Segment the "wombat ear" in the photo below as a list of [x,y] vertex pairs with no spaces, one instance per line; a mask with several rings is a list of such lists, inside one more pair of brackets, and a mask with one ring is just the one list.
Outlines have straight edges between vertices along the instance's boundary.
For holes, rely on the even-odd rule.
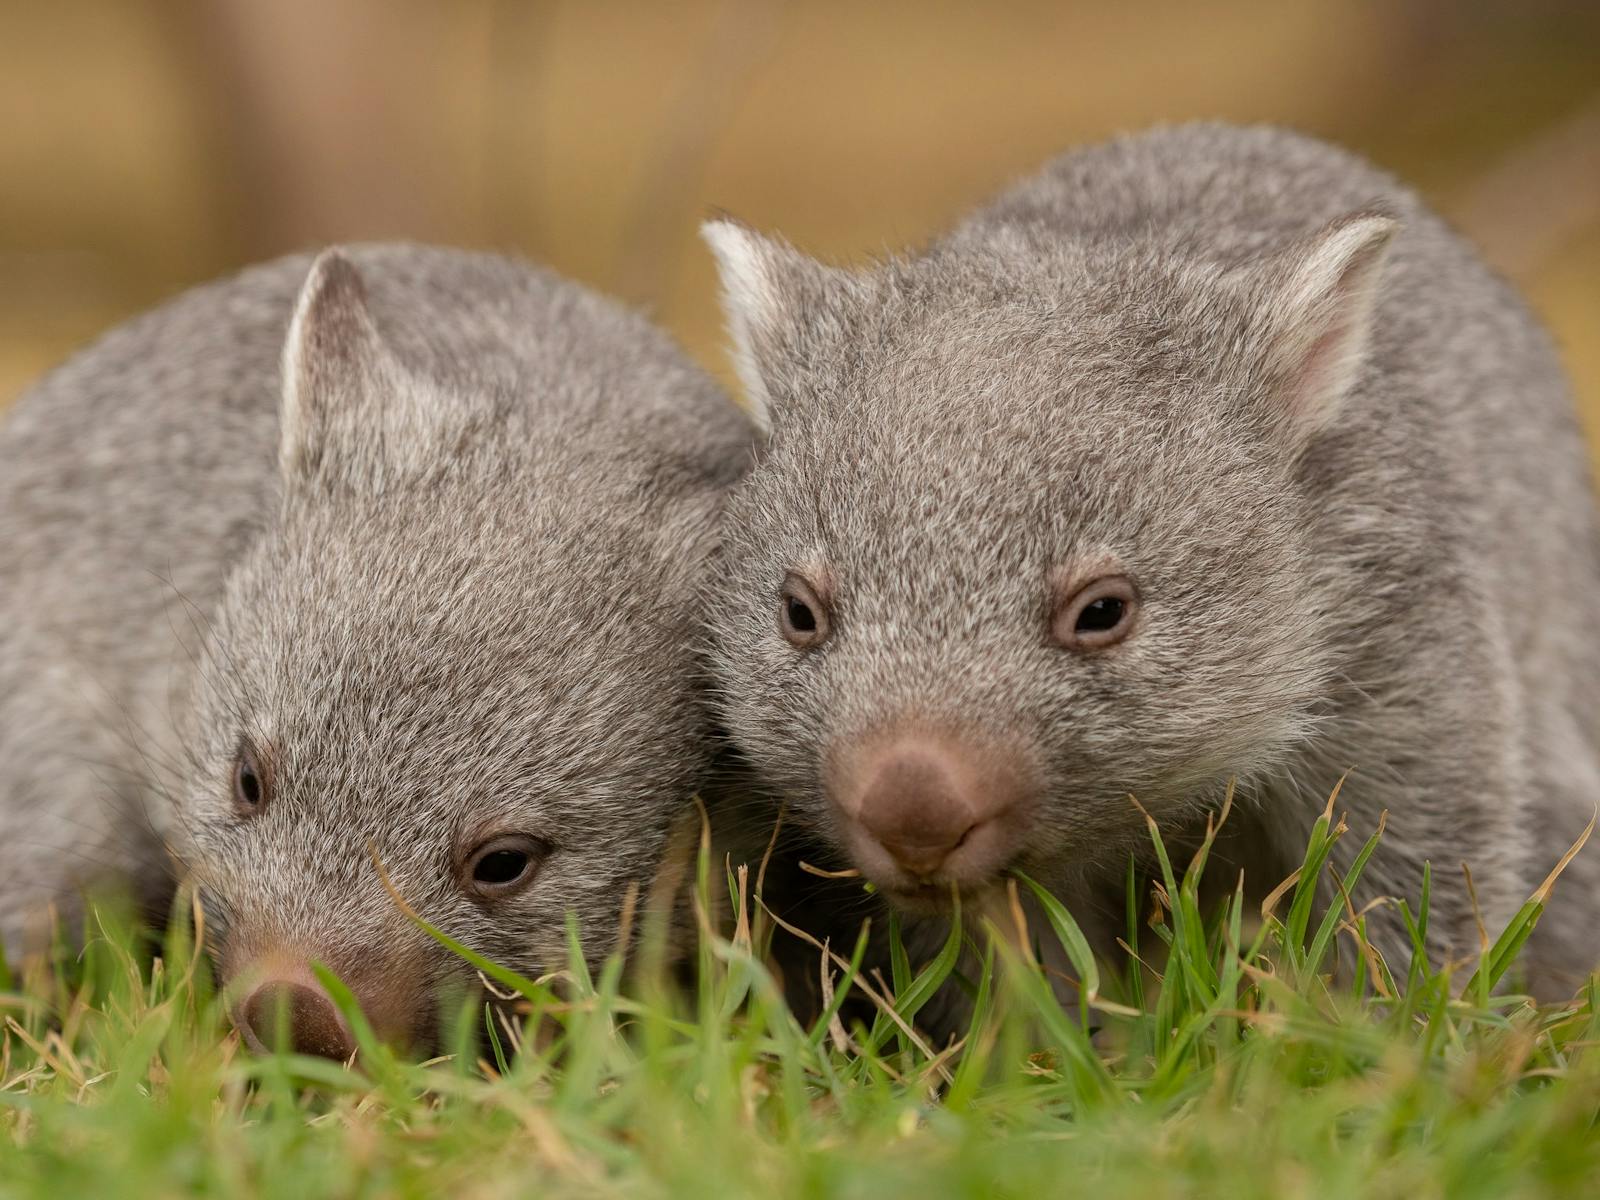
[[328,445],[343,429],[359,437],[361,420],[370,413],[370,401],[379,389],[394,389],[399,371],[368,312],[365,287],[357,268],[338,250],[327,250],[315,260],[300,293],[289,328],[283,359],[283,390],[280,414],[280,468],[286,478],[314,474],[326,455]]
[[1396,220],[1384,214],[1363,212],[1344,217],[1280,257],[1281,268],[1264,306],[1272,332],[1267,364],[1276,394],[1298,447],[1333,420],[1365,361],[1387,249],[1399,226]]
[[773,392],[768,379],[807,334],[803,323],[814,319],[831,296],[852,287],[855,278],[849,272],[817,262],[782,239],[765,236],[732,218],[722,217],[703,222],[700,233],[716,257],[722,288],[722,301],[731,340],[734,363],[753,415],[762,432],[770,432],[773,420]]

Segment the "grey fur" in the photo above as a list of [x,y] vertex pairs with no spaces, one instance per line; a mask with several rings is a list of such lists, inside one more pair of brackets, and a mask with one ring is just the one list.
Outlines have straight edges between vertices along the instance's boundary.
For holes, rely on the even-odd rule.
[[[0,437],[0,928],[14,950],[47,901],[72,910],[80,889],[120,876],[144,887],[164,873],[167,844],[198,877],[225,964],[270,951],[318,957],[377,988],[442,981],[464,968],[408,926],[379,883],[368,847],[417,911],[480,952],[533,975],[565,964],[565,918],[572,913],[592,954],[610,949],[627,884],[649,882],[669,831],[704,775],[710,738],[695,666],[699,592],[724,491],[748,464],[751,428],[725,396],[648,322],[570,283],[503,258],[411,246],[361,246],[318,260],[293,256],[194,291],[116,330],[41,382],[17,404]],[[496,906],[471,901],[453,882],[451,860],[484,831],[505,828],[544,837],[555,847],[530,891]],[[231,805],[233,760],[243,738],[271,760],[275,795],[260,816],[242,821]],[[285,331],[311,270],[287,352]]]
[[[1147,841],[1130,792],[1176,836],[1193,832],[1236,776],[1258,891],[1299,863],[1310,826],[1340,776],[1353,833],[1340,846],[1345,862],[1387,811],[1389,826],[1362,893],[1416,898],[1423,861],[1433,863],[1432,951],[1439,957],[1476,955],[1480,937],[1460,864],[1470,864],[1483,920],[1493,932],[1533,890],[1600,803],[1600,544],[1582,440],[1556,352],[1517,296],[1406,187],[1353,155],[1281,129],[1194,125],[1130,136],[1061,157],[919,253],[855,272],[826,266],[729,221],[705,229],[720,261],[737,363],[771,433],[755,470],[735,492],[725,522],[725,578],[709,621],[726,725],[760,779],[798,821],[845,853],[824,776],[839,747],[892,724],[946,727],[1006,748],[1042,781],[1037,816],[1013,863],[1065,893],[1084,915],[1119,912],[1126,854]],[[1121,563],[1143,593],[1142,626],[1113,651],[1079,657],[1045,639],[1050,570],[1099,556]],[[1534,986],[1559,993],[1600,960],[1600,850],[1579,857],[1533,943]],[[832,640],[800,652],[777,635],[778,588],[791,568],[831,575],[837,596]],[[1393,906],[1370,915],[1379,948],[1403,971],[1408,944]],[[1328,345],[1335,349],[1307,384],[1292,371]]]

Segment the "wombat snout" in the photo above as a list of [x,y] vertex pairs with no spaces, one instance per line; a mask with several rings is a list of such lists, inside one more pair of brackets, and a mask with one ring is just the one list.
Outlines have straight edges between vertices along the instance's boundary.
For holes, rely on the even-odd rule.
[[[233,1005],[232,1020],[248,1044],[261,1053],[281,1048],[340,1061],[348,1060],[358,1047],[351,1026],[302,958],[271,953],[242,968],[231,982],[241,998]],[[382,972],[358,971],[347,975],[336,970],[351,988],[367,1020],[380,1040],[408,1049],[424,1029],[428,1007],[416,985],[414,963],[403,969]]]
[[278,1045],[281,1037],[285,1046],[298,1052],[343,1061],[354,1053],[355,1043],[349,1026],[329,997],[318,988],[281,980],[269,980],[258,985],[243,1002],[236,1020],[239,1029],[254,1049],[261,1051]]
[[982,885],[997,875],[1018,852],[1032,807],[1031,788],[1014,755],[961,734],[926,731],[899,733],[852,746],[834,757],[828,786],[848,839],[867,874],[888,891],[912,893],[934,887]]

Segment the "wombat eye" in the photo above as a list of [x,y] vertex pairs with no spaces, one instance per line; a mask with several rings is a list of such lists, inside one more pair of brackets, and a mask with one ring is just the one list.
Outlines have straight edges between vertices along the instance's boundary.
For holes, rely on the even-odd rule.
[[779,606],[779,626],[782,636],[793,645],[802,649],[814,648],[826,640],[831,630],[826,608],[812,587],[798,575],[790,573],[785,579],[780,591]]
[[519,834],[496,837],[481,844],[467,856],[462,869],[462,884],[468,891],[484,899],[500,898],[520,890],[533,881],[540,864],[549,852],[548,844],[534,837]]
[[1057,610],[1052,620],[1052,636],[1060,645],[1077,650],[1094,650],[1108,647],[1122,640],[1131,632],[1138,606],[1138,595],[1131,580],[1124,576],[1108,576],[1091,581],[1071,595]]
[[257,815],[265,805],[268,795],[266,779],[255,753],[248,744],[241,746],[236,756],[233,774],[233,798],[236,811],[243,817],[251,817]]

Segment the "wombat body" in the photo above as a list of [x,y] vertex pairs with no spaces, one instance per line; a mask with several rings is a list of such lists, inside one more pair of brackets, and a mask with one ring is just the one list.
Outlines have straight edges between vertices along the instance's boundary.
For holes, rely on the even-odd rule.
[[0,434],[0,927],[15,950],[48,903],[71,910],[81,888],[116,878],[155,888],[169,876],[168,849],[196,876],[222,972],[240,988],[240,1024],[257,1033],[265,1000],[288,1005],[297,1045],[343,1056],[350,1040],[305,968],[319,959],[347,978],[381,1030],[426,1041],[434,988],[471,972],[408,923],[374,867],[419,914],[478,951],[532,975],[563,965],[569,913],[592,955],[610,950],[629,885],[649,883],[672,823],[690,802],[708,758],[709,731],[694,667],[697,600],[723,494],[747,460],[751,433],[739,411],[649,323],[565,281],[502,258],[409,246],[374,246],[275,262],[190,293],[108,335],[22,397]]
[[[1134,795],[1174,839],[1195,834],[1237,780],[1234,849],[1258,895],[1291,873],[1335,784],[1352,829],[1335,860],[1344,866],[1386,812],[1387,829],[1355,900],[1417,896],[1424,862],[1432,863],[1431,950],[1436,959],[1476,957],[1482,924],[1497,931],[1582,831],[1600,797],[1600,547],[1583,443],[1556,353],[1522,303],[1410,190],[1348,153],[1282,130],[1189,125],[1068,153],[916,255],[855,272],[823,265],[728,220],[711,223],[739,369],[770,430],[756,469],[736,490],[725,520],[725,577],[711,620],[725,723],[758,777],[797,820],[909,912],[937,912],[952,886],[981,896],[1016,868],[1056,889],[1107,945],[1120,917],[1127,860],[1150,844]],[[1560,994],[1600,960],[1600,853],[1575,861],[1535,937],[1529,961],[1536,990]],[[1376,945],[1402,973],[1411,945],[1396,907],[1380,904],[1367,917]]]

